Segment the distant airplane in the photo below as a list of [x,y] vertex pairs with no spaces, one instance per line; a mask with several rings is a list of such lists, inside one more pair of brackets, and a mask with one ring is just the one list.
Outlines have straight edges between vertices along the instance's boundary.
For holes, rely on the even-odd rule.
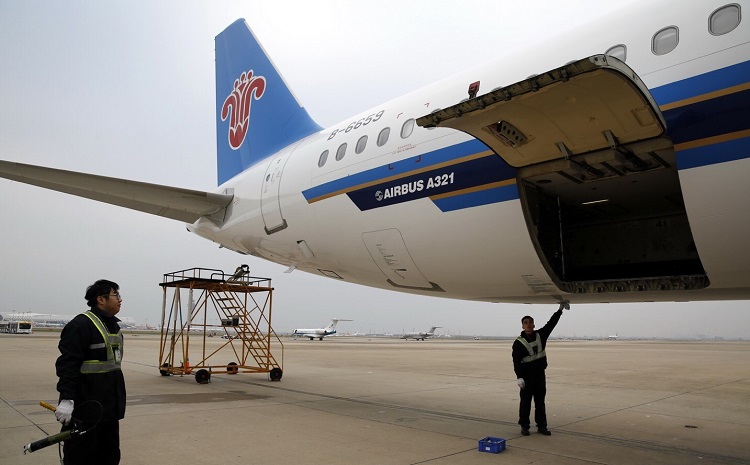
[[332,335],[336,333],[335,327],[339,321],[352,321],[354,320],[342,319],[334,318],[326,328],[300,329],[295,329],[292,334],[293,338],[300,337],[307,337],[311,340],[317,338],[322,341],[324,337]]
[[[0,321],[19,321],[21,320],[33,322],[36,327],[63,327],[77,315],[65,315],[42,313],[20,312],[0,313]],[[119,324],[122,329],[131,328],[136,325],[135,320],[131,317],[117,317],[121,320]]]
[[400,338],[405,339],[414,339],[418,341],[420,340],[424,340],[433,336],[436,329],[441,327],[439,326],[433,326],[426,332],[412,332],[406,333]]
[[610,335],[606,338],[609,340],[617,340],[618,338],[618,334],[614,334],[616,335]]
[[[324,129],[302,107],[244,20],[237,20],[216,37],[216,113],[218,189],[204,192],[0,160],[1,177],[186,222],[190,231],[228,249],[329,278],[401,292],[487,302],[550,303],[566,299],[576,303],[750,299],[750,117],[750,0],[643,1],[532,47],[537,29],[514,41],[480,44],[495,61],[483,67],[468,67],[436,83],[353,116]],[[45,211],[43,205],[28,205],[29,216]],[[472,24],[462,25],[454,33],[470,33]],[[315,72],[341,76],[322,65]],[[331,55],[343,67],[341,56]]]

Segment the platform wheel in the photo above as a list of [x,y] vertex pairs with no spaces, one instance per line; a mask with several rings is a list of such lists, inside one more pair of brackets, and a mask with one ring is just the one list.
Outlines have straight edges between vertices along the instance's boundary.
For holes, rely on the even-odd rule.
[[162,377],[163,376],[169,376],[172,374],[168,371],[171,367],[171,365],[167,363],[163,363],[165,364],[162,364],[160,369],[159,371]]
[[204,369],[201,369],[196,372],[195,377],[197,383],[202,384],[209,384],[211,375],[209,371]]
[[282,370],[278,367],[274,367],[269,373],[269,377],[271,381],[280,381],[283,375],[283,374]]
[[237,374],[238,372],[238,364],[235,362],[229,362],[227,366],[227,374]]

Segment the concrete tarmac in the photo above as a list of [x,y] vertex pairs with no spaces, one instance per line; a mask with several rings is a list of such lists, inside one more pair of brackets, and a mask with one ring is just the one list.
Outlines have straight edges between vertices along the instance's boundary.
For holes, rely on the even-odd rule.
[[[551,436],[521,436],[517,420],[519,394],[512,367],[510,340],[476,341],[433,339],[421,342],[361,337],[336,337],[318,341],[283,339],[284,379],[271,383],[265,374],[213,374],[210,384],[198,384],[192,375],[161,377],[158,371],[159,335],[126,334],[124,370],[128,393],[127,417],[120,423],[123,465],[211,463],[234,464],[415,464],[448,465],[503,463],[575,465],[618,464],[750,464],[750,342],[582,341],[549,340],[547,351],[549,357],[547,407]],[[55,365],[59,332],[36,332],[31,335],[0,335],[0,465],[59,464],[57,445],[23,456],[21,446],[60,431],[53,414],[39,406],[39,400],[57,404]],[[498,454],[477,451],[478,440],[487,436],[506,438],[507,449]]]

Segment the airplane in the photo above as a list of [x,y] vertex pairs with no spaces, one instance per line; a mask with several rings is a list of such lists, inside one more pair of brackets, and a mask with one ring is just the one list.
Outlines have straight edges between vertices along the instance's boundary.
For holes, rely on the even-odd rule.
[[413,332],[405,333],[400,339],[414,339],[418,341],[420,340],[424,341],[424,340],[433,336],[436,329],[441,327],[439,326],[432,326],[429,331],[423,332]]
[[0,160],[1,177],[186,222],[188,230],[227,249],[328,278],[400,292],[484,302],[549,303],[568,300],[572,303],[741,300],[750,298],[750,214],[748,207],[750,164],[750,46],[749,0],[662,1],[633,4],[547,42],[526,46],[526,42],[483,44],[492,63],[463,71],[323,129],[300,104],[244,20],[237,20],[216,37],[216,111],[218,188],[212,193]]
[[302,329],[294,329],[292,334],[293,338],[302,337],[308,337],[311,341],[317,338],[322,341],[324,337],[336,334],[338,332],[334,329],[339,321],[352,321],[352,320],[333,318],[328,326],[324,328]]

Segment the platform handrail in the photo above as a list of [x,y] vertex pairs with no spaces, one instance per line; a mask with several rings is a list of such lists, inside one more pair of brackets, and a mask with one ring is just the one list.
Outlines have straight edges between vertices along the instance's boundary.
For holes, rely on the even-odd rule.
[[161,284],[163,286],[178,282],[193,280],[200,280],[237,283],[250,286],[269,287],[271,282],[271,278],[253,276],[249,275],[249,270],[246,265],[242,265],[233,273],[227,273],[222,270],[216,269],[196,267],[167,273],[163,275],[163,280]]

